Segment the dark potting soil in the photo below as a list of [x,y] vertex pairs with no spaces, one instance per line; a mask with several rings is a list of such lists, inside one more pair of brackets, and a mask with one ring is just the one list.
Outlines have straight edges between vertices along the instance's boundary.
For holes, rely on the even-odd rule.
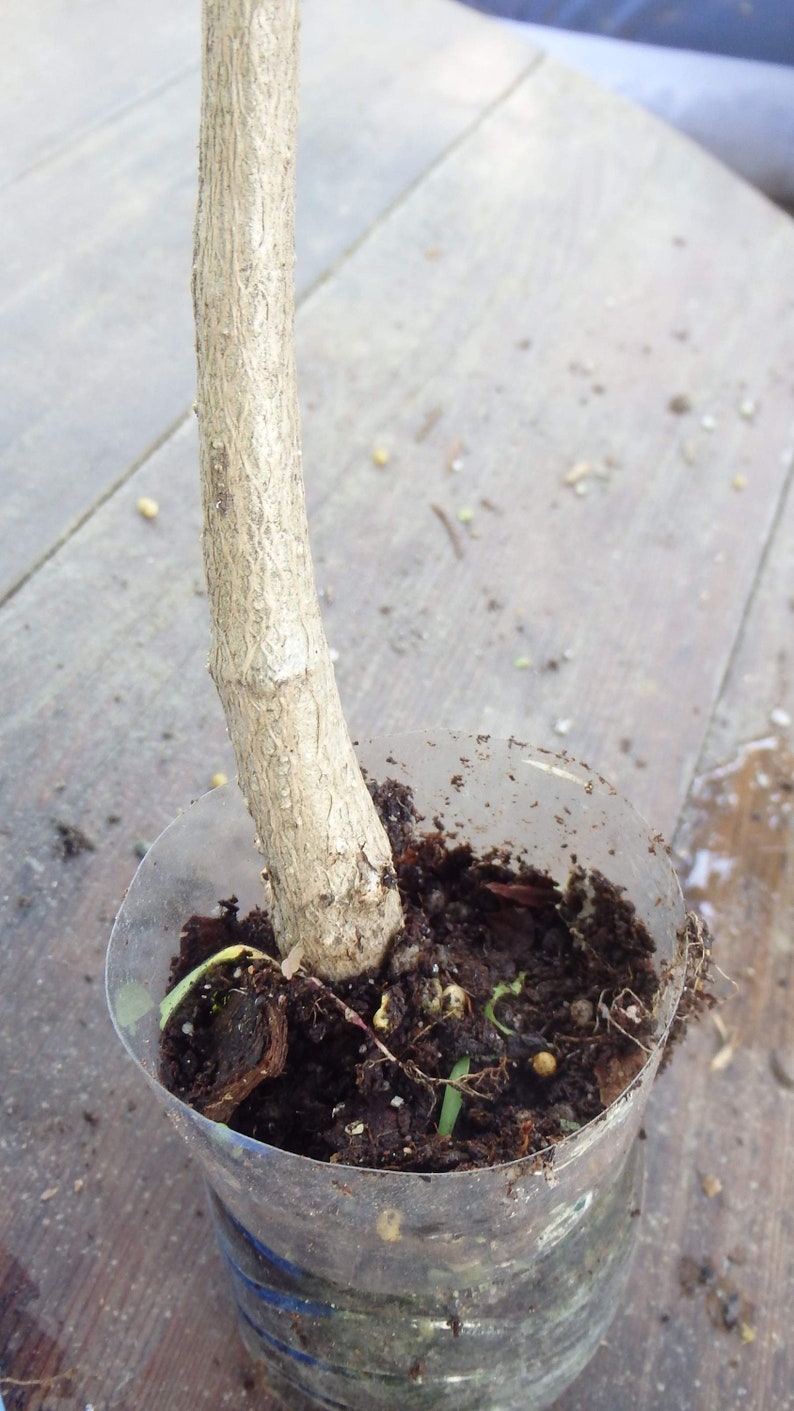
[[[495,1164],[544,1150],[594,1117],[629,1085],[643,1065],[655,1031],[653,1010],[659,982],[653,963],[654,942],[619,889],[600,875],[574,868],[563,890],[548,876],[496,856],[479,857],[438,833],[418,834],[408,790],[392,782],[371,789],[392,843],[405,921],[381,974],[331,986],[301,972],[285,979],[269,921],[261,910],[241,919],[234,899],[222,902],[220,918],[192,917],[186,922],[169,986],[226,946],[245,946],[265,954],[262,960],[243,953],[206,973],[170,1017],[161,1042],[161,1079],[172,1092],[208,1116],[268,1144],[318,1159],[358,1166],[437,1172]],[[454,1068],[460,1102],[457,1117],[444,1100]]]

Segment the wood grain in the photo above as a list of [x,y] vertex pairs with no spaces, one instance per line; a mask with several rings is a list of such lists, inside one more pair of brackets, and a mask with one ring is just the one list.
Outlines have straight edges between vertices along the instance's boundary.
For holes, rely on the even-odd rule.
[[[708,1019],[689,1035],[684,1050],[653,1093],[648,1114],[648,1178],[640,1248],[625,1305],[589,1369],[559,1404],[562,1411],[601,1411],[626,1405],[652,1411],[674,1405],[791,1411],[794,1404],[794,1372],[785,1314],[794,1297],[794,1236],[790,1196],[794,1141],[794,1019],[792,1013],[794,906],[794,756],[790,720],[794,718],[790,627],[794,589],[794,503],[788,488],[702,751],[699,770],[676,836],[676,851],[691,903],[704,909],[716,934],[714,955],[722,973],[717,1024]],[[686,1293],[692,1269],[712,1271]]]
[[[448,723],[564,745],[608,772],[663,831],[674,827],[765,543],[773,525],[792,456],[794,325],[788,293],[794,254],[790,221],[649,118],[603,103],[603,94],[546,64],[473,133],[305,308],[298,354],[304,401],[304,456],[320,581],[334,600],[326,619],[356,726]],[[755,248],[765,230],[765,278],[760,288],[742,252]],[[710,222],[730,203],[732,240],[713,246]],[[437,503],[458,528],[459,558],[432,508]],[[372,449],[383,444],[391,453],[385,469],[373,465]],[[685,393],[692,409],[676,416],[668,404]],[[396,681],[382,671],[384,645],[395,662]],[[564,482],[584,462],[590,470],[575,486]],[[352,575],[346,533],[356,540],[356,572]],[[617,115],[631,128],[632,144],[622,143]],[[389,543],[388,580],[383,568],[383,543]]]
[[[104,119],[66,142],[52,155],[0,192],[5,245],[0,280],[0,374],[5,394],[0,430],[0,473],[5,487],[0,546],[0,594],[14,587],[187,413],[196,384],[189,290],[198,126],[198,39],[180,71],[158,86],[152,82],[154,58],[137,43],[125,48],[121,20],[118,33],[107,31],[105,45],[116,43],[111,67],[120,96],[136,91],[140,97],[109,113],[102,51],[94,58],[87,30],[78,61],[93,78],[86,88]],[[498,28],[446,1],[426,9],[422,0],[383,0],[377,10],[342,0],[330,5],[305,5],[297,237],[299,293],[305,293],[425,171],[534,61],[532,51],[502,35]],[[187,37],[174,20],[174,45],[187,46]]]
[[118,119],[123,112],[198,66],[199,13],[192,0],[172,0],[164,7],[157,0],[77,7],[68,0],[5,0],[0,13],[0,49],[4,58],[4,81],[0,95],[0,123],[4,136],[0,161],[0,188],[20,179],[25,173],[76,143],[89,132]]

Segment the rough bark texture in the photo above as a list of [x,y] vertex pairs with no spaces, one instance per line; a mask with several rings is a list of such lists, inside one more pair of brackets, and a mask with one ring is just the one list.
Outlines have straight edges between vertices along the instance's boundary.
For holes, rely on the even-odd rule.
[[274,923],[283,955],[299,944],[304,965],[328,979],[339,979],[377,966],[401,921],[389,846],[360,774],[344,722],[315,589],[306,521],[294,352],[294,165],[297,108],[298,0],[204,0],[204,65],[194,283],[205,561],[213,624],[210,669],[224,707],[238,769],[272,885]]

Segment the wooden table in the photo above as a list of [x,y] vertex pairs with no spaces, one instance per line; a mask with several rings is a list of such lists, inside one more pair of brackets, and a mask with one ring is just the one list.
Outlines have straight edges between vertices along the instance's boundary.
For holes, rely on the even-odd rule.
[[[559,1411],[783,1411],[794,1406],[792,1182],[794,1095],[791,671],[794,514],[788,495],[794,449],[794,225],[679,136],[448,0],[306,0],[299,226],[299,340],[308,492],[318,574],[348,718],[356,733],[444,724],[564,745],[608,774],[678,846],[696,897],[708,897],[731,986],[718,1029],[707,1019],[657,1086],[648,1120],[648,1181],[640,1249],[623,1313]],[[0,23],[5,58],[0,355],[3,393],[2,664],[3,995],[0,1256],[0,1386],[6,1407],[74,1411],[273,1407],[237,1341],[196,1171],[114,1038],[103,1004],[103,954],[114,911],[145,842],[232,760],[220,711],[204,669],[207,625],[200,561],[189,278],[198,84],[197,3],[147,0],[90,8],[91,31],[59,0],[7,0]],[[152,522],[135,512],[141,494],[161,505]]]

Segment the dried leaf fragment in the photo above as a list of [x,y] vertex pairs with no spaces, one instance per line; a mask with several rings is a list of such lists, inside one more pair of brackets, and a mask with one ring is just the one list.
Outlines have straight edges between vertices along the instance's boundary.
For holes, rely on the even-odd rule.
[[556,889],[552,882],[547,885],[535,885],[523,883],[513,883],[485,882],[484,888],[502,899],[522,907],[532,907],[543,906],[555,901]]
[[645,1061],[645,1054],[640,1048],[634,1048],[625,1054],[599,1060],[594,1070],[599,1089],[599,1096],[604,1106],[608,1106],[622,1094],[641,1070]]
[[303,944],[299,941],[289,952],[281,963],[281,969],[282,973],[287,980],[292,979],[299,970],[303,956]]
[[[250,992],[231,992],[220,1022],[240,1036],[240,1042],[229,1055],[239,1061],[244,1053],[244,1070],[220,1076],[211,1096],[199,1109],[210,1121],[226,1122],[234,1111],[265,1078],[277,1077],[283,1071],[287,1055],[287,1021],[283,1010],[274,999],[255,1009],[255,996]],[[258,1053],[256,1061],[249,1067],[254,1051]]]

